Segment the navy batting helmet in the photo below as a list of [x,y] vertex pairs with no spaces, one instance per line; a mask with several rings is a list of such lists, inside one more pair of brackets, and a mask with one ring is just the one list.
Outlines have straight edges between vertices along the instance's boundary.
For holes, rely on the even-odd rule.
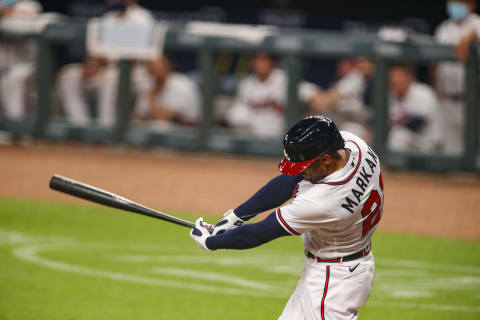
[[283,141],[284,157],[278,166],[281,173],[288,175],[294,175],[300,173],[321,156],[330,151],[339,150],[345,147],[345,142],[333,121],[327,117],[321,116],[310,116],[300,121],[291,128],[285,135]]

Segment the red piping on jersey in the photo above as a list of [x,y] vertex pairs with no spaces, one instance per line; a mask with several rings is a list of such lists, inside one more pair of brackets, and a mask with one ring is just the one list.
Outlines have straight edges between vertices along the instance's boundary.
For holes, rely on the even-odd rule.
[[278,208],[276,212],[278,218],[285,228],[291,233],[295,235],[301,235],[297,232],[292,228],[288,225],[281,215],[280,208]]
[[359,159],[356,167],[352,174],[346,179],[342,181],[336,182],[318,182],[321,183],[329,185],[335,185],[333,186],[345,184],[349,182],[354,176],[358,170],[362,159],[362,155],[361,150],[357,143],[352,140],[349,140],[345,142],[351,142],[355,144],[359,151]]
[[326,277],[324,289],[323,295],[321,303],[321,319],[324,320],[325,320],[325,316],[324,312],[325,308],[324,304],[326,297],[328,289],[329,280],[330,270],[330,266],[326,266]]

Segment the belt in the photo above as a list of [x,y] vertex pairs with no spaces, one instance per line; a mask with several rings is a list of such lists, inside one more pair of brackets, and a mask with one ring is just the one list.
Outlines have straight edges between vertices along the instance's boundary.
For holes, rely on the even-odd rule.
[[321,258],[314,255],[309,251],[305,248],[305,253],[306,257],[316,260],[317,262],[324,263],[338,263],[352,261],[368,255],[369,254],[371,249],[371,245],[369,244],[363,249],[355,253],[343,257],[333,258]]

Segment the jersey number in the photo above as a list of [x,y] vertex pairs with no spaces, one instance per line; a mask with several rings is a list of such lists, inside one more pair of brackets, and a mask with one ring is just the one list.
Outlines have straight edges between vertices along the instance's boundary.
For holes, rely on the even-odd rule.
[[[368,198],[361,211],[362,216],[364,217],[363,226],[362,236],[364,236],[369,233],[369,232],[374,226],[378,224],[381,218],[382,212],[382,200],[377,190],[373,190]],[[383,191],[383,179],[380,173],[379,180],[379,184],[382,191]]]

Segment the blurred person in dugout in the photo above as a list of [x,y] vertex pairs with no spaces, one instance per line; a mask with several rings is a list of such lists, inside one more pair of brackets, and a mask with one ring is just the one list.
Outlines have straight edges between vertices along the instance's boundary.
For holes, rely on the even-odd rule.
[[389,109],[390,129],[387,144],[388,149],[392,151],[407,152],[432,153],[438,150],[438,145],[441,139],[440,134],[438,102],[434,90],[426,84],[417,82],[413,71],[411,67],[406,65],[398,64],[391,67],[389,72],[390,90]]
[[[252,74],[248,76],[240,82],[233,104],[226,113],[225,120],[228,126],[239,132],[251,134],[260,138],[272,138],[281,136],[284,132],[285,118],[285,111],[287,95],[287,85],[288,79],[285,71],[277,68],[275,58],[268,54],[262,52],[256,54],[253,58],[251,64]],[[316,85],[304,81],[300,83],[298,92],[299,98],[302,102],[309,104],[318,90]]]
[[[86,56],[84,63],[67,65],[59,73],[58,81],[59,97],[64,109],[67,120],[75,125],[85,125],[91,123],[92,119],[89,110],[87,97],[96,96],[97,122],[100,126],[110,127],[114,125],[116,118],[116,104],[118,88],[119,70],[116,61],[96,56]],[[110,21],[117,22],[126,22],[140,24],[146,24],[153,23],[154,19],[151,13],[137,4],[138,0],[107,0],[107,13],[101,18],[106,22]],[[142,80],[146,75],[146,69],[143,63],[137,61],[132,70],[132,80],[133,90],[137,91],[141,90]]]
[[468,56],[469,45],[471,42],[479,39],[480,31],[480,16],[474,13],[476,8],[476,0],[457,0],[455,1],[447,1],[447,11],[449,18],[439,25],[435,32],[435,38],[437,42],[455,46],[455,52],[458,62],[443,62],[438,64],[435,69],[435,88],[440,99],[442,109],[444,133],[443,140],[444,140],[443,151],[448,154],[460,154],[463,150],[464,108],[465,107],[464,76],[464,62]]
[[[33,80],[35,66],[36,44],[31,40],[21,41],[8,41],[2,40],[0,43],[0,100],[4,116],[11,120],[19,120],[23,119],[27,111],[28,99],[28,83]],[[17,24],[22,21],[30,21],[33,19],[38,18],[42,10],[40,3],[36,1],[26,0],[2,0],[0,3],[0,18],[3,24]]]
[[368,127],[369,115],[369,111],[366,104],[367,86],[369,80],[373,74],[374,70],[373,64],[367,58],[358,58],[354,59],[343,59],[338,62],[336,73],[336,80],[331,89],[320,91],[316,94],[311,104],[311,112],[315,114],[321,114],[326,115],[334,119],[340,129],[355,133],[363,139],[367,141],[371,141],[371,135]]
[[179,124],[180,125],[190,126],[198,124],[201,117],[201,95],[196,83],[185,75],[173,71],[173,66],[166,54],[153,61],[149,65],[149,77],[143,78],[141,87],[148,90],[141,90],[136,99],[134,116],[137,121],[150,121]]

